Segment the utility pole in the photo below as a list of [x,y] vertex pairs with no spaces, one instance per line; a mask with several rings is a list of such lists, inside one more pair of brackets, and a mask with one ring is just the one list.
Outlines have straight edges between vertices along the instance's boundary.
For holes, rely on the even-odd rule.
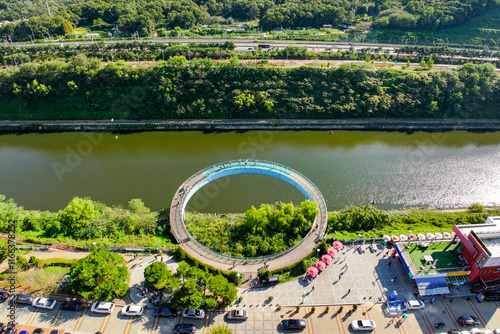
[[48,11],[49,16],[51,16],[51,12],[50,9],[48,2],[48,0],[45,0]]

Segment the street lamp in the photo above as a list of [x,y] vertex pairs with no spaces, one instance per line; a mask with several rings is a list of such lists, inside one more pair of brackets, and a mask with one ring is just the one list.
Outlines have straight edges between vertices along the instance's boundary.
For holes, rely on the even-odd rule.
[[238,287],[240,283],[239,282],[240,282],[240,278],[241,274],[239,273],[237,273],[238,280]]
[[320,249],[318,247],[317,252],[317,259],[319,256]]

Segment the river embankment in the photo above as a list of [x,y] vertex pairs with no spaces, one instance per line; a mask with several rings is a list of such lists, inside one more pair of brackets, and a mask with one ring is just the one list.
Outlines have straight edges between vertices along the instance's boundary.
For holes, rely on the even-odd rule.
[[69,120],[47,121],[42,120],[20,121],[0,121],[0,133],[42,133],[74,131],[107,132],[171,131],[213,131],[290,130],[316,130],[393,131],[451,131],[455,130],[476,131],[500,131],[500,119],[392,119],[356,119],[322,120],[289,120],[277,119],[259,120],[233,119],[149,120]]

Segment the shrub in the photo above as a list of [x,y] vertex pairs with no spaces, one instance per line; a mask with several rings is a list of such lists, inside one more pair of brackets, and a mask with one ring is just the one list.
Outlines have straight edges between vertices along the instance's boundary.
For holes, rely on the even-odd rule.
[[269,303],[270,302],[275,298],[273,296],[269,296],[268,299]]

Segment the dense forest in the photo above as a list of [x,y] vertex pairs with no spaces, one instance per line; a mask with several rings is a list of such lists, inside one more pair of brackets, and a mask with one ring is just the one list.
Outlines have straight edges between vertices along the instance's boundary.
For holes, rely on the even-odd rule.
[[87,58],[81,53],[72,62],[50,61],[41,64],[27,63],[0,71],[0,118],[5,120],[12,119],[163,119],[206,118],[316,118],[320,119],[343,118],[395,117],[406,118],[498,118],[498,106],[500,102],[500,84],[497,73],[491,64],[466,64],[458,70],[430,70],[410,71],[391,69],[374,70],[347,65],[332,69],[305,67],[287,69],[258,66],[243,66],[233,59],[221,66],[214,66],[214,61],[209,59],[194,59],[186,66],[186,59],[181,56],[172,57],[166,62],[160,62],[154,67],[134,67],[122,61],[110,63],[103,67],[100,60]]
[[74,27],[83,26],[96,30],[117,29],[122,33],[132,34],[137,32],[141,36],[149,36],[158,28],[176,28],[194,29],[204,24],[229,23],[234,20],[258,22],[258,27],[262,30],[267,31],[280,28],[320,27],[325,24],[346,28],[358,19],[373,23],[373,27],[388,28],[433,30],[457,26],[498,6],[497,0],[471,0],[464,2],[449,0],[418,1],[412,0],[364,0],[358,1],[334,0],[184,0],[170,1],[166,0],[150,1],[141,0],[130,2],[122,0],[88,1],[49,0],[47,6],[44,0],[22,1],[14,1],[0,0],[0,20],[20,21],[15,24],[7,24],[0,27],[0,35],[15,41],[27,41],[31,39],[39,39],[55,34],[59,35],[71,33]]

